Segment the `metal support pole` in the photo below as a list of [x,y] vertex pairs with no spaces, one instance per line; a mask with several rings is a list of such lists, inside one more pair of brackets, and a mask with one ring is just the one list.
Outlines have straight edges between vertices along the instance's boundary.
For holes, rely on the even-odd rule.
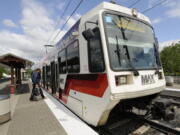
[[18,70],[19,69],[15,68],[15,82],[17,85],[18,75]]
[[22,79],[21,74],[21,68],[18,68],[18,83],[21,84],[22,82],[21,77]]
[[14,75],[14,69],[12,65],[11,68],[11,84],[9,85],[10,89],[10,93],[13,94],[15,93],[15,86],[14,82],[15,84]]
[[11,84],[14,84],[14,70],[12,66],[11,67]]

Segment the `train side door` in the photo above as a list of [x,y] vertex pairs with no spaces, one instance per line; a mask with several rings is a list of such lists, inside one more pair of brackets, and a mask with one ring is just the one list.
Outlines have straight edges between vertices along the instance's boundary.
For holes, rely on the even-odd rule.
[[50,83],[50,78],[51,74],[50,71],[50,66],[46,66],[46,74],[45,72],[46,76],[46,87],[48,90]]
[[53,62],[55,61],[51,62],[51,84],[52,94],[55,94],[56,92],[56,78],[55,75],[56,77],[56,73],[55,70],[56,72],[55,66],[55,62]]
[[56,63],[55,66],[55,76],[56,74],[55,79],[55,87],[57,93],[59,87],[58,84],[59,80],[59,76],[58,63]]
[[59,67],[59,83],[60,93],[62,93],[62,92],[65,88],[66,80],[67,76],[66,65],[66,49],[65,49],[60,52],[59,53],[58,59]]
[[44,88],[45,88],[46,82],[46,78],[45,71],[46,73],[45,68],[45,66],[43,66],[42,77],[42,83]]

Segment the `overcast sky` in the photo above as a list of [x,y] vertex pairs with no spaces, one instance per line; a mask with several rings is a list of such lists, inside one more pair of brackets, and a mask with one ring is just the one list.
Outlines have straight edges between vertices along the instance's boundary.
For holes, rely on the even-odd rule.
[[[66,5],[69,0],[1,0],[0,9],[0,55],[10,52],[23,57],[27,58],[31,60],[36,61],[40,60],[45,53],[45,48],[42,46],[45,44],[53,44],[54,42],[47,42],[51,35],[56,34],[59,28],[60,28],[76,6],[80,0],[73,0],[71,4],[64,17],[60,18],[61,15]],[[145,13],[151,20],[155,29],[156,35],[161,43],[167,41],[180,39],[180,0],[167,0],[167,2],[160,6],[146,13]],[[56,39],[55,42],[58,41],[60,38],[80,17],[82,15],[103,1],[104,0],[84,0],[84,1],[72,18],[70,20],[65,28],[61,33]],[[161,0],[142,0],[133,7],[137,8],[140,12],[152,6]],[[124,6],[129,6],[138,0],[115,0],[120,4]],[[61,20],[57,28],[56,24]]]

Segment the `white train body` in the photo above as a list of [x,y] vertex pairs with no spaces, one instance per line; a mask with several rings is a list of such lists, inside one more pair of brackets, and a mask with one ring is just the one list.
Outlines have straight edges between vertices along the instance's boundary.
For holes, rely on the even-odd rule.
[[[70,109],[85,121],[90,124],[96,126],[104,125],[107,121],[110,112],[117,104],[121,104],[121,101],[130,99],[143,97],[156,94],[160,92],[164,89],[165,85],[163,70],[159,62],[155,43],[155,37],[148,18],[132,9],[111,3],[103,2],[95,8],[81,17],[81,18],[70,30],[57,44],[53,52],[50,52],[44,61],[43,74],[43,83],[46,88],[50,84],[53,93],[59,94],[59,100]],[[86,40],[82,33],[88,29],[93,30],[95,36],[88,40]],[[136,57],[136,55],[141,55],[143,56]],[[143,41],[137,41],[143,39]]]

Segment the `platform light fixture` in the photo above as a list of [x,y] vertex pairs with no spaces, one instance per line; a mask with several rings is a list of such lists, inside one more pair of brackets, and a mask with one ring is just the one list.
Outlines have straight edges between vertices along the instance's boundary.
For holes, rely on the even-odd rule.
[[132,14],[135,18],[136,17],[138,16],[138,12],[137,9],[133,8],[132,10]]

